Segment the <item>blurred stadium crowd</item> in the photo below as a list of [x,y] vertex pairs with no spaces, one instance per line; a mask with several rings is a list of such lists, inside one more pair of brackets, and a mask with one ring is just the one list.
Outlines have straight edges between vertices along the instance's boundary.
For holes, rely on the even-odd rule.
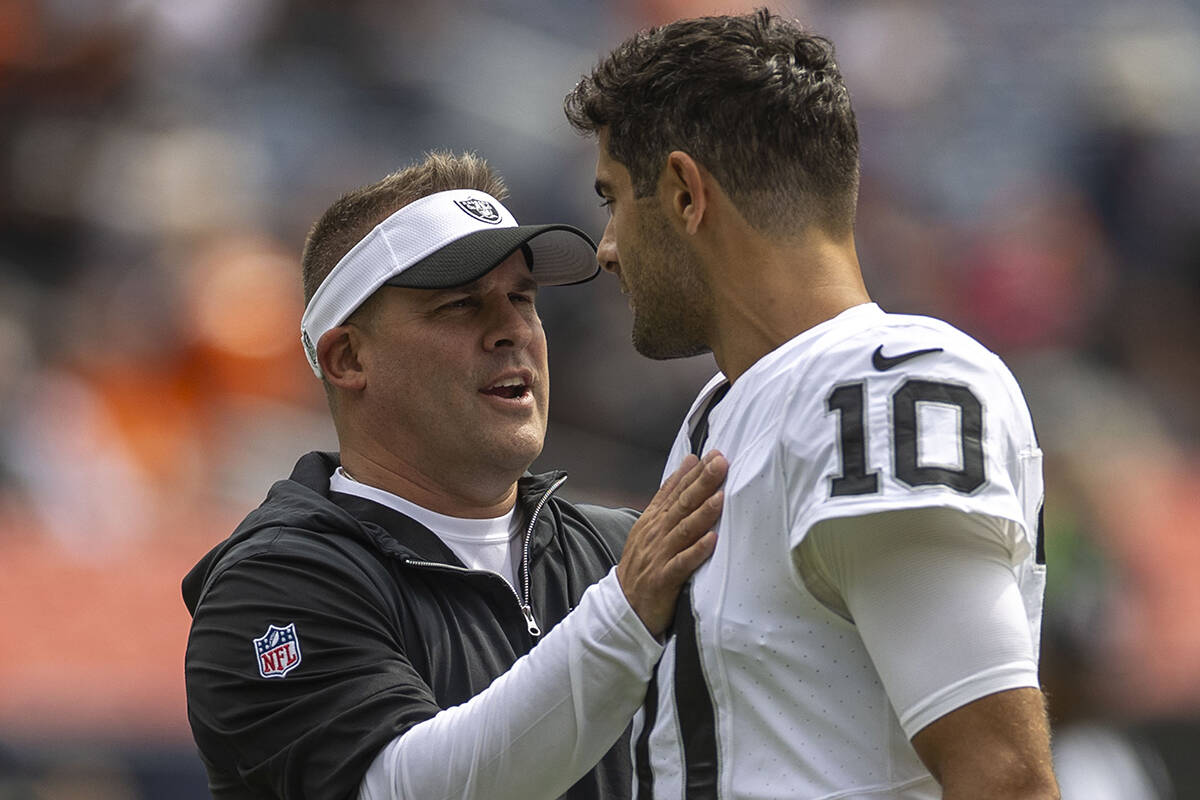
[[[593,145],[572,135],[560,112],[561,97],[598,55],[638,27],[676,17],[752,6],[672,0],[346,0],[0,0],[0,676],[0,797],[205,797],[204,780],[186,729],[181,672],[187,621],[177,583],[191,563],[226,534],[303,451],[335,446],[322,395],[300,353],[298,255],[308,226],[336,196],[437,148],[479,151],[509,179],[512,209],[523,222],[568,221],[599,237],[604,219],[591,194]],[[963,327],[1006,358],[1024,385],[1046,453],[1049,582],[1043,660],[1067,799],[1200,797],[1200,248],[1200,4],[1197,0],[813,1],[773,4],[834,39],[860,120],[864,156],[859,251],[873,296],[888,310],[936,315]],[[588,285],[542,293],[553,375],[551,432],[540,466],[568,468],[570,496],[637,506],[650,497],[681,414],[713,365],[709,358],[652,364],[628,346],[628,311],[610,279]]]

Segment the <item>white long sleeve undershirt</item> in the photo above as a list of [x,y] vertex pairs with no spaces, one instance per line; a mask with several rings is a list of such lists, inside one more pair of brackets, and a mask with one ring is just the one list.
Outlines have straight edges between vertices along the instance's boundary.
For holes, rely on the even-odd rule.
[[619,737],[642,702],[652,670],[662,653],[662,646],[652,637],[627,602],[614,570],[586,591],[578,607],[549,632],[533,650],[515,662],[512,668],[468,702],[445,710],[415,726],[385,746],[369,768],[360,787],[359,800],[486,798],[490,800],[533,800],[558,797],[595,765]]
[[856,623],[904,729],[910,738],[933,720],[973,700],[1002,690],[1038,686],[1037,659],[1013,563],[1012,550],[1021,535],[1013,522],[937,508],[916,508],[821,522],[799,547],[801,573],[813,594],[830,609]]

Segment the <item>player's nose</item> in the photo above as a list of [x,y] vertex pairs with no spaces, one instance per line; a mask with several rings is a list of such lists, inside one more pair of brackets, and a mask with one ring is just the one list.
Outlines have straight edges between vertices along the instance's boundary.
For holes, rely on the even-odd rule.
[[597,260],[601,268],[611,273],[616,274],[619,268],[619,261],[616,240],[611,219],[606,227],[602,238],[597,247]]

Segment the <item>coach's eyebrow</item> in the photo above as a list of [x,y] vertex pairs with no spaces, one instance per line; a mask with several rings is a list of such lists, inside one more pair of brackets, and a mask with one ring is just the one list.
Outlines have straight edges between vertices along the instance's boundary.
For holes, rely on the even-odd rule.
[[[457,286],[428,290],[430,297],[437,298],[450,295],[474,294],[479,292],[482,288],[484,277]],[[516,281],[513,290],[520,292],[537,291],[540,285],[536,279],[530,276],[523,276]]]
[[610,190],[609,184],[601,179],[597,178],[594,183],[594,189],[597,195],[602,198],[606,198],[606,191]]
[[514,288],[517,292],[534,292],[536,293],[540,285],[537,280],[531,277],[521,277]]

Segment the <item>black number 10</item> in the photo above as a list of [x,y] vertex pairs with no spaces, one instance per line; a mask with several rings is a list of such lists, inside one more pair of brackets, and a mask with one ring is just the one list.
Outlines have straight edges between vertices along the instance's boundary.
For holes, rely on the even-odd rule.
[[[910,378],[892,396],[892,439],[896,477],[909,486],[944,485],[963,493],[972,493],[986,481],[983,450],[983,415],[981,402],[968,387]],[[838,412],[842,475],[832,478],[832,496],[872,494],[879,491],[878,472],[867,472],[865,417],[866,390],[862,382],[837,386],[827,399],[827,410]],[[919,466],[917,444],[919,436],[917,402],[930,402],[956,406],[960,412],[959,440],[962,468],[956,469],[940,466]]]

